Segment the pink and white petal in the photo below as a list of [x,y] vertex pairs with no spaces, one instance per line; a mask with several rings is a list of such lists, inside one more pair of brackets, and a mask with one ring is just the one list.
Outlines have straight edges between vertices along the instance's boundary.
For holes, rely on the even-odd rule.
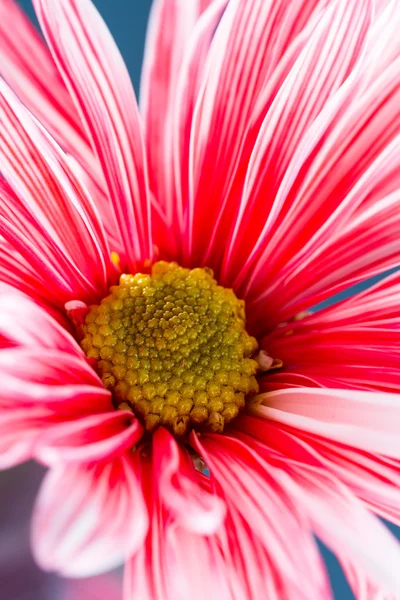
[[126,567],[124,586],[124,600],[184,600],[189,597],[195,600],[201,600],[206,597],[210,600],[238,600],[245,597],[249,600],[256,600],[251,596],[240,596],[241,589],[233,590],[233,583],[236,578],[236,573],[226,565],[217,544],[212,539],[192,533],[175,525],[170,525],[166,531],[158,532],[153,535],[160,541],[156,544],[161,546],[155,556],[150,542],[131,558]]
[[297,499],[306,505],[316,535],[339,556],[345,555],[373,581],[375,585],[382,589],[382,593],[393,594],[397,597],[400,593],[400,575],[397,567],[400,559],[400,544],[384,525],[375,517],[350,493],[346,487],[319,471],[314,473],[311,470],[298,479],[302,486]]
[[132,271],[153,253],[150,224],[150,203],[147,170],[141,124],[135,97],[126,67],[112,38],[100,16],[90,0],[35,0],[34,5],[43,31],[55,61],[80,114],[104,174],[117,229],[125,251],[123,262]]
[[352,447],[398,459],[400,458],[400,440],[398,434],[398,429],[400,422],[400,404],[398,394],[345,390],[310,388],[298,388],[296,389],[286,389],[265,394],[259,397],[263,404],[252,409],[258,415],[347,445]]
[[[284,472],[266,463],[247,445],[237,439],[225,436],[208,435],[202,438],[202,443],[193,434],[190,441],[205,460],[213,475],[223,491],[228,510],[232,507],[241,517],[264,550],[274,557],[274,575],[279,581],[278,588],[284,597],[313,598],[330,597],[329,586],[320,558],[302,509],[293,499],[287,488],[291,486]],[[301,540],[302,554],[296,553],[289,541],[294,539]],[[308,578],[299,577],[299,573],[308,573]]]
[[173,121],[176,103],[176,90],[181,64],[185,57],[189,39],[202,12],[210,2],[195,0],[186,3],[180,0],[156,0],[152,6],[147,35],[144,61],[142,73],[140,106],[143,119],[147,153],[149,164],[149,177],[151,190],[165,212],[169,225],[173,226],[176,213],[175,183],[174,179],[172,141]]
[[375,585],[370,579],[368,575],[363,572],[348,560],[344,558],[340,560],[343,570],[357,600],[397,600],[398,596],[394,596],[393,594],[386,592]]
[[59,465],[51,469],[45,479],[38,497],[35,509],[32,528],[32,539],[34,555],[38,563],[44,570],[55,571],[65,576],[87,576],[97,574],[122,564],[126,558],[140,548],[146,535],[148,524],[148,515],[141,491],[139,473],[133,457],[126,456],[115,459],[111,462],[88,465]]
[[173,155],[176,191],[175,209],[178,215],[173,225],[179,227],[178,241],[180,244],[181,260],[188,260],[187,251],[190,245],[184,237],[191,231],[188,219],[194,210],[188,206],[192,199],[190,193],[189,169],[190,157],[190,135],[195,106],[201,87],[205,66],[210,45],[222,15],[228,4],[228,0],[214,0],[208,10],[200,17],[188,42],[177,82],[175,101],[172,144],[175,151]]
[[135,446],[142,436],[143,428],[134,415],[128,411],[110,411],[108,412],[79,417],[71,421],[52,425],[44,431],[35,447],[35,455],[37,459],[48,465],[60,463],[88,462],[106,460],[122,454]]
[[[198,535],[183,528],[173,520],[168,519],[162,509],[156,487],[151,483],[151,466],[148,460],[142,465],[143,471],[142,482],[150,514],[151,524],[145,545],[131,558],[126,568],[124,596],[124,600],[135,600],[139,598],[146,600],[184,600],[188,596],[200,599],[206,597],[212,600],[240,600],[244,597],[255,600],[257,595],[251,595],[246,584],[246,579],[251,577],[255,586],[261,571],[254,567],[255,562],[260,565],[265,563],[257,553],[257,561],[253,561],[255,548],[259,549],[256,543],[250,543],[248,537],[246,548],[242,559],[237,541],[240,535],[236,537],[234,527],[231,527],[232,533],[231,539],[222,531],[211,536]],[[269,589],[269,579],[266,575],[268,571],[263,568],[263,590]],[[277,600],[277,596],[270,595],[271,600]]]
[[[236,210],[236,204],[241,191],[251,150],[258,131],[253,132],[252,144],[247,141],[253,114],[261,93],[291,43],[307,24],[319,4],[318,0],[301,0],[290,6],[286,3],[258,0],[250,3],[229,2],[216,31],[207,58],[201,90],[196,104],[191,131],[190,182],[189,224],[190,234],[187,254],[193,261],[210,260],[213,243],[223,223],[228,232]],[[215,269],[218,265],[214,256],[210,264]]]
[[180,447],[170,433],[163,428],[159,428],[154,434],[152,444],[154,477],[160,498],[166,508],[178,526],[183,528],[190,532],[205,535],[209,535],[215,532],[222,524],[225,516],[225,506],[223,502],[213,490],[206,490],[199,480],[204,476],[196,470],[188,453]]
[[111,396],[109,391],[104,388],[101,381],[83,357],[52,349],[46,349],[20,348],[0,349],[0,371],[2,379],[2,385],[0,397],[0,405],[8,410],[40,406],[53,414],[76,415],[85,415],[112,410]]
[[263,339],[262,345],[273,355],[280,358],[285,365],[280,373],[263,378],[260,389],[267,391],[278,382],[294,383],[293,377],[312,378],[323,387],[358,389],[399,392],[400,382],[399,374],[400,362],[400,346],[398,342],[398,331],[400,324],[399,310],[400,278],[398,271],[370,288],[354,296],[299,320],[293,320],[283,326],[277,328]]
[[[56,307],[59,301],[57,295],[52,293],[52,290],[47,289],[46,298],[38,296],[38,275],[30,264],[11,246],[5,240],[0,237],[0,280],[2,289],[7,289],[7,294],[21,294],[30,298],[63,326],[66,331],[71,331],[71,323],[66,319],[65,315]],[[2,194],[0,182],[0,196]],[[41,286],[42,290],[45,285],[45,283]]]
[[4,82],[0,82],[0,105],[1,119],[0,142],[2,150],[0,161],[2,172],[9,184],[9,190],[2,185],[1,204],[1,233],[23,256],[29,262],[35,261],[39,274],[48,280],[50,268],[56,274],[55,280],[59,282],[61,300],[80,298],[95,298],[99,291],[108,289],[107,277],[112,268],[108,246],[97,210],[91,198],[70,169],[63,153],[39,126]]
[[[77,111],[47,47],[35,28],[14,0],[0,0],[0,73],[28,109],[69,155],[69,160],[78,163],[96,203],[113,249],[120,252],[121,242],[115,239],[115,232],[111,226],[112,214],[108,200],[104,193],[105,185],[99,164],[94,155]],[[15,36],[15,31],[19,31],[19,36]]]
[[255,416],[244,415],[235,422],[235,435],[254,446],[259,453],[268,452],[270,456],[269,460],[274,460],[278,466],[293,464],[299,468],[313,466],[333,475],[350,489],[370,510],[396,524],[400,524],[400,461],[387,458],[347,446],[295,428],[286,426],[259,415]]
[[305,510],[315,533],[340,557],[344,556],[372,579],[376,585],[385,587],[391,592],[399,592],[400,577],[397,570],[394,566],[399,559],[400,545],[379,520],[375,518],[351,492],[348,487],[339,481],[334,473],[330,475],[326,462],[322,460],[312,441],[298,437],[295,430],[283,428],[266,420],[262,414],[260,418],[245,417],[240,427],[247,435],[235,434],[267,462],[282,468],[290,475],[290,479],[282,478],[281,482],[296,504]]
[[92,162],[93,158],[89,143],[83,132],[78,114],[48,49],[36,29],[18,5],[14,0],[0,0],[0,73],[27,108],[52,135],[66,151]]
[[32,409],[27,420],[25,409],[14,410],[7,413],[2,409],[0,420],[0,469],[7,469],[18,465],[30,459],[34,456],[36,443],[43,429],[43,423],[46,427],[47,415],[47,411],[40,408]]
[[30,298],[8,286],[0,283],[0,347],[11,346],[19,346],[39,350],[44,348],[53,349],[83,357],[83,353],[73,337],[45,310]]
[[[235,228],[225,259],[232,277],[240,263],[245,267],[263,244],[279,213],[282,209],[276,196],[283,179],[301,141],[329,100],[341,87],[357,64],[365,46],[372,16],[372,6],[370,2],[359,1],[351,3],[342,0],[329,4],[322,13],[303,48],[299,52],[288,74],[276,94],[264,119],[251,156]],[[243,280],[244,273],[240,273],[236,278],[236,286]]]
[[[283,321],[327,296],[398,263],[398,249],[393,238],[392,225],[396,228],[399,174],[398,149],[400,125],[398,67],[397,58],[364,93],[353,102],[342,103],[344,86],[321,113],[300,144],[277,195],[277,201],[286,203],[286,209],[281,213],[272,236],[268,239],[254,269],[248,269],[251,274],[251,301],[254,318],[265,322],[265,328]],[[275,314],[273,319],[264,314],[263,303],[267,297],[270,314]],[[268,283],[263,277],[266,261],[268,262]],[[383,177],[373,178],[373,171],[379,172],[379,166]],[[371,228],[371,237],[366,232],[366,228]],[[336,111],[342,105],[341,114]],[[282,291],[282,280],[286,285]]]

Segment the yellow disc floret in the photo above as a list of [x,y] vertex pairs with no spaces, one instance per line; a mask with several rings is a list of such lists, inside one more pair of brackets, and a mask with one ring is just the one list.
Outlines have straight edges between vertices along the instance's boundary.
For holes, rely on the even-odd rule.
[[97,368],[105,386],[112,391],[114,402],[117,407],[132,410],[150,432],[161,424],[178,436],[185,435],[190,429],[219,432],[234,418],[245,405],[245,396],[258,393],[258,385],[255,376],[259,364],[250,358],[257,349],[257,341],[245,331],[245,318],[244,301],[237,299],[233,291],[217,285],[211,270],[206,268],[186,269],[174,263],[159,262],[153,265],[151,274],[122,275],[118,286],[111,287],[109,296],[103,299],[100,305],[91,307],[84,324],[84,337],[81,344],[87,356],[97,360]]

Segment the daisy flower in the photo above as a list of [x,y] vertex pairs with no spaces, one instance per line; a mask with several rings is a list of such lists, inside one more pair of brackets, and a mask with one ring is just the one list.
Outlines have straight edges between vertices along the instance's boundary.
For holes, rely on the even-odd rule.
[[144,64],[139,111],[126,68],[110,35],[90,0],[33,0],[47,46],[12,0],[0,0],[1,57],[0,108],[0,285],[0,464],[6,468],[33,457],[49,466],[34,512],[32,534],[34,553],[41,567],[69,576],[89,576],[126,561],[124,599],[322,600],[332,596],[314,534],[338,556],[358,599],[393,598],[400,594],[399,545],[379,517],[400,525],[400,365],[399,326],[400,276],[397,271],[367,290],[311,314],[310,309],[348,287],[400,265],[400,1],[396,0],[156,0],[152,10]]

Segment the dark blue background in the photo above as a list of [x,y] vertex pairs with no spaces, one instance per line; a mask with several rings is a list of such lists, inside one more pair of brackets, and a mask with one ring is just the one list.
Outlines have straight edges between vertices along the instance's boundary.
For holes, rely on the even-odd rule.
[[[138,93],[146,27],[152,0],[95,0],[94,2],[100,11],[115,38],[129,69],[137,93]],[[355,600],[335,558],[329,551],[321,547],[325,559],[328,567],[336,600]],[[33,18],[34,14],[29,0],[20,0],[20,3]]]

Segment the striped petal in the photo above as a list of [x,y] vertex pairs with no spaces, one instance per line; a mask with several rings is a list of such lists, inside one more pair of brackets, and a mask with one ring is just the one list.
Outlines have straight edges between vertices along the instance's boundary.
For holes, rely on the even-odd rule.
[[283,362],[284,366],[280,373],[264,378],[262,389],[267,392],[275,383],[286,384],[295,383],[293,376],[312,378],[318,384],[323,387],[342,388],[398,392],[400,388],[399,370],[400,366],[400,349],[398,338],[400,319],[399,307],[400,277],[398,271],[368,289],[348,299],[279,328],[264,338],[263,345],[272,356],[279,357]]
[[22,256],[24,260],[33,265],[38,274],[37,293],[46,293],[39,285],[45,280],[47,288],[56,287],[59,297],[59,305],[70,299],[90,300],[108,289],[108,276],[113,270],[108,245],[97,210],[90,196],[70,168],[63,152],[35,121],[4,82],[0,82],[0,111],[1,115],[0,136],[0,167],[7,182],[0,185],[0,233]]
[[190,37],[202,12],[211,1],[192,0],[190,3],[179,0],[156,0],[152,6],[147,35],[144,63],[142,72],[140,105],[143,118],[149,169],[150,186],[151,190],[165,212],[169,225],[173,227],[176,210],[175,184],[173,166],[173,120],[176,107],[176,89],[181,65],[186,55]]
[[61,465],[55,467],[47,474],[38,497],[34,515],[32,531],[33,549],[35,558],[42,569],[57,572],[65,576],[87,576],[97,574],[120,565],[127,556],[135,552],[141,545],[147,529],[148,518],[140,489],[137,470],[133,460],[123,457],[107,463],[83,466]]
[[104,23],[90,0],[77,1],[73,0],[35,0],[34,5],[42,28],[56,63],[78,109],[104,174],[117,229],[125,251],[125,256],[121,257],[124,265],[133,271],[146,259],[152,256],[152,248],[150,224],[150,212],[147,170],[140,120],[135,97],[128,73],[116,46]]
[[[257,0],[253,2],[235,1],[229,3],[222,17],[213,39],[208,55],[201,90],[197,101],[191,130],[190,185],[191,202],[188,222],[189,236],[187,254],[194,262],[209,261],[213,247],[222,231],[228,230],[236,213],[236,203],[240,194],[249,158],[260,125],[254,125],[254,113],[261,94],[273,74],[275,69],[295,38],[307,24],[319,2],[315,0],[301,0],[289,5],[284,2]],[[216,257],[210,262],[213,268],[218,266]]]

